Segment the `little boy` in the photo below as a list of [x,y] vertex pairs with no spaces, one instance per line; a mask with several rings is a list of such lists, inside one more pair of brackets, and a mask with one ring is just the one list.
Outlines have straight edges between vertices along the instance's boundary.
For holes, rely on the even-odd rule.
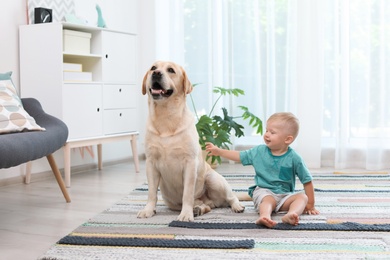
[[[235,161],[240,162],[244,165],[252,165],[255,170],[255,181],[256,185],[250,187],[248,193],[252,198],[256,209],[259,210],[259,217],[255,223],[271,228],[278,224],[271,219],[272,212],[287,211],[286,215],[282,217],[283,223],[294,225],[298,225],[299,221],[299,216],[303,213],[319,215],[319,211],[314,208],[315,201],[314,190],[311,175],[300,155],[295,152],[290,146],[297,136],[299,131],[299,121],[292,113],[283,112],[274,114],[267,120],[266,131],[263,137],[265,145],[259,145],[251,149],[244,151],[225,150],[217,147],[207,142],[206,149],[211,155],[220,156]],[[304,187],[304,192],[295,193],[295,181],[297,175]]]

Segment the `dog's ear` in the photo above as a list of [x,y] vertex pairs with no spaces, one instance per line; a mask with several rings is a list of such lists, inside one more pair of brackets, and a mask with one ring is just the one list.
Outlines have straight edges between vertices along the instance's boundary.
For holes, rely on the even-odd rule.
[[148,73],[150,71],[147,71],[143,79],[142,89],[142,93],[144,96],[147,92],[146,88],[146,84]]
[[183,68],[182,70],[183,74],[183,83],[184,93],[186,94],[190,94],[192,92],[193,88],[193,87],[187,76],[187,75]]

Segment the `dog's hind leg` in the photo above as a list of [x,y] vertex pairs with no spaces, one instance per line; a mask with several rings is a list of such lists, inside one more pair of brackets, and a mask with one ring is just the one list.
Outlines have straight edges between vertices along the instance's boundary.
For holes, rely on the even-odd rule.
[[235,194],[239,200],[240,201],[252,201],[252,199],[249,195],[249,194],[245,192],[246,193],[239,192],[241,193],[235,193]]
[[245,208],[245,207],[240,204],[238,198],[230,191],[227,197],[227,201],[229,204],[232,210],[236,213],[240,213],[244,212]]
[[200,216],[207,213],[211,211],[211,207],[208,205],[204,204],[202,200],[196,199],[198,200],[195,200],[193,213],[194,215],[194,217]]
[[239,213],[243,212],[245,208],[244,206],[240,204],[239,200],[224,177],[213,170],[207,177],[206,183],[208,192],[208,197],[215,205],[215,207],[227,206],[226,203],[231,207],[232,211]]

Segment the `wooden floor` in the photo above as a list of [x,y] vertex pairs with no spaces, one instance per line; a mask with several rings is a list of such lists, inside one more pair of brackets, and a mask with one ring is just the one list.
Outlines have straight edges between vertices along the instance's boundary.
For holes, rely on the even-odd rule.
[[[73,174],[69,191],[72,201],[71,203],[66,203],[54,178],[34,182],[34,174],[30,184],[19,184],[0,187],[0,260],[7,260],[12,259],[25,260],[36,259],[49,249],[49,247],[68,234],[92,217],[103,211],[128,194],[134,189],[146,181],[144,161],[140,161],[140,173],[136,173],[132,162],[103,167],[102,171],[94,170]],[[226,163],[219,166],[217,171],[226,173],[231,172],[249,173],[253,171],[252,167],[243,167],[242,165]]]
[[13,259],[24,260],[36,259],[49,249],[51,245],[89,219],[106,209],[138,186],[146,181],[144,166],[144,161],[140,161],[140,173],[136,173],[132,163],[125,163],[104,167],[102,171],[92,170],[72,175],[72,184],[69,190],[72,202],[67,204],[54,178],[34,182],[34,174],[30,184],[19,184],[0,187],[0,259],[9,260]]

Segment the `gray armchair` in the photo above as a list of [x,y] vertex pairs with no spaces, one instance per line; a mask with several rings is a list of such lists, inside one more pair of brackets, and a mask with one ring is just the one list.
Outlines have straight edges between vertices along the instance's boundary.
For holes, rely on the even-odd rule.
[[41,158],[46,156],[53,172],[67,203],[71,201],[60,172],[56,164],[53,153],[62,147],[66,143],[68,136],[68,128],[62,121],[50,115],[45,113],[39,101],[33,98],[23,98],[22,102],[25,110],[36,120],[37,124],[46,129],[46,131],[34,131],[5,134],[0,134],[0,169],[12,167]]

